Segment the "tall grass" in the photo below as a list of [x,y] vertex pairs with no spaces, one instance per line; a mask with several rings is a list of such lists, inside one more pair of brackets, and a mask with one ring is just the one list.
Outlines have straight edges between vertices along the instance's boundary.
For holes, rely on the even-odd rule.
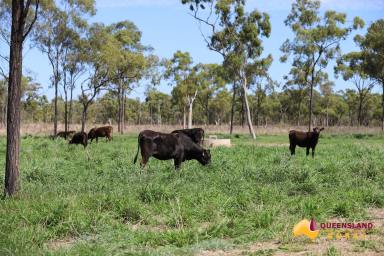
[[[315,159],[305,157],[305,149],[297,149],[296,157],[290,157],[288,147],[278,145],[287,143],[287,136],[261,136],[256,144],[250,143],[247,137],[241,135],[235,138],[232,148],[212,148],[212,163],[205,167],[194,161],[184,162],[180,171],[174,170],[172,161],[161,161],[151,158],[148,168],[144,171],[132,163],[137,144],[136,136],[117,136],[109,143],[102,142],[90,144],[86,151],[80,146],[69,145],[63,140],[51,140],[41,137],[28,136],[22,140],[21,163],[21,190],[16,198],[0,201],[0,255],[66,254],[71,255],[87,254],[100,255],[124,254],[131,255],[168,254],[189,255],[205,249],[225,249],[256,241],[278,240],[284,243],[290,243],[293,224],[304,217],[309,218],[313,216],[320,222],[335,217],[353,220],[364,219],[367,215],[367,208],[379,208],[384,206],[384,156],[383,137],[375,136],[360,138],[352,136],[322,136],[318,146]],[[5,138],[0,139],[0,150],[5,151]],[[260,141],[271,146],[258,146]],[[4,185],[1,179],[0,186]],[[2,168],[0,174],[4,175]]]

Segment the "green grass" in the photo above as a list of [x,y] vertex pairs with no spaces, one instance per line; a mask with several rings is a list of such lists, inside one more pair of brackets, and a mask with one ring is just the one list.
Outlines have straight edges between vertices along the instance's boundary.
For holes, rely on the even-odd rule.
[[[384,208],[384,138],[379,136],[339,136],[323,135],[319,143],[315,159],[305,157],[305,149],[297,149],[296,156],[291,158],[287,147],[281,144],[288,143],[287,136],[260,136],[256,144],[251,144],[248,137],[240,136],[234,140],[234,147],[211,149],[212,163],[205,167],[194,161],[185,162],[179,172],[175,171],[172,161],[161,161],[151,158],[147,170],[143,171],[132,163],[137,145],[136,136],[116,136],[111,143],[100,142],[88,146],[89,159],[82,146],[69,145],[63,140],[54,141],[44,138],[30,137],[22,139],[21,156],[21,190],[16,198],[0,200],[0,255],[31,255],[42,254],[55,255],[104,254],[147,255],[187,255],[210,249],[230,249],[258,241],[278,240],[286,244],[292,240],[291,231],[294,223],[304,217],[315,216],[318,222],[334,217],[341,217],[353,220],[361,219],[367,216],[367,207]],[[50,241],[69,240],[69,245],[52,247]],[[0,139],[0,153],[5,155],[5,138]],[[276,143],[276,146],[261,146],[257,143]],[[334,250],[330,249],[328,255],[337,255]],[[0,176],[5,176],[1,167]],[[0,187],[5,186],[1,178]]]

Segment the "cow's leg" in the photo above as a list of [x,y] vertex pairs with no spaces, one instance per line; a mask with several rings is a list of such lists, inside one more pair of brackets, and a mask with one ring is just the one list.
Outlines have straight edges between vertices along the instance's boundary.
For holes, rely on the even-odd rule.
[[309,154],[310,147],[306,147],[306,156],[310,155]]
[[182,161],[182,158],[180,157],[176,158],[174,158],[174,161],[175,169],[178,170],[180,169]]
[[141,157],[140,166],[144,169],[148,161],[150,156],[151,156],[151,145],[147,143],[143,143],[140,147],[141,151]]
[[142,156],[142,158],[140,162],[140,164],[141,168],[145,168],[146,165],[149,159]]
[[98,137],[96,137],[96,143],[98,143]]
[[295,153],[295,145],[294,144],[290,144],[290,148],[289,146],[291,154],[292,155],[296,154]]
[[315,147],[312,147],[312,158],[314,158],[315,151]]
[[141,168],[145,168],[146,165],[149,159],[149,157],[147,153],[146,154],[145,150],[142,150],[141,153],[142,158],[141,159],[140,164]]

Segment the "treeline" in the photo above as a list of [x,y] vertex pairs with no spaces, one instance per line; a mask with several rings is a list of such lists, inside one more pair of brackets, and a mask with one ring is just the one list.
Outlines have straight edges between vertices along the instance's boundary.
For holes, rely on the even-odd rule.
[[[319,91],[314,91],[313,125],[330,126],[381,126],[381,95],[373,92],[361,92],[352,88],[341,91],[333,92],[329,86],[323,85]],[[269,84],[256,88],[252,88],[249,96],[250,110],[254,126],[265,126],[279,124],[285,124],[295,126],[300,126],[308,123],[308,107],[309,93],[291,89],[281,90]],[[145,100],[124,97],[124,125],[159,124],[185,125],[183,117],[183,108],[179,108],[177,95],[174,91],[170,94],[166,94],[151,87],[145,94]],[[197,95],[193,109],[193,121],[195,125],[229,125],[231,118],[232,92],[224,86],[220,88],[210,87],[200,91]],[[52,123],[54,119],[54,101],[49,101],[45,95],[39,95],[37,92],[40,87],[32,82],[24,92],[22,100],[22,120],[26,123]],[[119,96],[117,91],[108,91],[100,97],[90,106],[88,116],[89,123],[119,123]],[[234,106],[234,125],[246,125],[245,110],[241,95],[237,93]],[[73,103],[73,111],[69,117],[69,124],[81,124],[82,112],[82,104],[76,98]],[[65,123],[65,102],[62,97],[58,97],[58,123]],[[5,121],[6,103],[2,94],[0,100],[0,106],[3,112],[0,118],[3,124]],[[0,87],[0,92],[4,92],[3,87]],[[4,85],[4,79],[0,84]]]
[[[384,20],[379,20],[370,25],[365,35],[356,35],[354,40],[361,50],[342,54],[340,44],[355,30],[364,27],[364,21],[356,17],[349,23],[345,14],[330,10],[320,14],[320,0],[298,0],[292,3],[292,8],[283,25],[292,30],[294,36],[282,43],[280,61],[292,64],[283,81],[275,81],[269,74],[268,70],[274,60],[271,55],[263,55],[263,39],[268,38],[272,30],[268,14],[256,10],[246,13],[244,1],[181,0],[182,4],[187,5],[193,18],[202,26],[209,28],[207,34],[202,33],[208,49],[220,55],[224,61],[220,64],[210,64],[196,63],[188,52],[176,51],[170,59],[161,59],[153,53],[153,49],[141,42],[142,33],[132,22],[127,20],[111,24],[89,23],[87,19],[96,13],[94,0],[84,1],[64,1],[61,5],[55,1],[41,1],[29,42],[31,47],[39,49],[48,59],[50,64],[51,84],[41,85],[26,76],[22,78],[21,117],[23,122],[40,122],[53,123],[53,133],[57,132],[58,123],[65,123],[65,130],[69,129],[70,124],[81,123],[83,131],[87,123],[117,123],[119,132],[128,124],[176,124],[186,127],[197,125],[247,125],[254,137],[253,126],[262,126],[278,124],[321,126],[384,126],[384,94],[373,93],[374,88],[384,88],[383,61],[383,48]],[[7,108],[7,65],[3,65],[10,56],[2,56],[0,91],[1,123],[5,125]],[[1,3],[0,20],[10,25],[11,1]],[[341,76],[350,87],[342,91],[334,91],[333,76]],[[144,100],[130,98],[130,92],[138,86],[147,88]],[[4,41],[10,44],[10,26],[2,26],[0,32]],[[44,95],[39,95],[39,89],[51,87],[54,91],[52,102]],[[159,84],[173,87],[169,95],[159,91]],[[336,61],[333,74],[325,72],[331,59]]]

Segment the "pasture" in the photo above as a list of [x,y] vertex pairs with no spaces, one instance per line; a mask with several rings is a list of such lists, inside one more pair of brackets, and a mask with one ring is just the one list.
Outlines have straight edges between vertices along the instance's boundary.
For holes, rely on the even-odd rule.
[[[288,148],[288,136],[260,136],[255,143],[246,136],[240,135],[233,139],[233,148],[212,148],[212,163],[208,166],[202,166],[196,161],[184,162],[180,171],[174,171],[173,161],[161,161],[151,158],[147,169],[143,171],[132,163],[137,146],[137,136],[115,136],[112,142],[106,144],[104,139],[89,145],[86,151],[81,146],[69,145],[63,140],[54,141],[41,137],[23,137],[21,150],[21,190],[15,198],[0,201],[0,255],[80,255],[216,255],[264,255],[306,253],[310,254],[349,255],[356,253],[384,255],[384,232],[382,216],[384,205],[384,137],[376,135],[336,135],[322,134],[317,147],[315,159],[305,157],[305,149],[296,148],[296,156],[291,157]],[[368,234],[366,241],[310,241],[304,238],[292,238],[292,226],[303,218],[309,218],[314,215],[317,221],[340,220],[359,221],[371,219],[376,228]],[[5,155],[5,137],[0,139],[0,149]],[[4,177],[4,168],[0,168],[0,175]],[[3,157],[0,166],[6,165]],[[5,187],[1,178],[0,186]]]

